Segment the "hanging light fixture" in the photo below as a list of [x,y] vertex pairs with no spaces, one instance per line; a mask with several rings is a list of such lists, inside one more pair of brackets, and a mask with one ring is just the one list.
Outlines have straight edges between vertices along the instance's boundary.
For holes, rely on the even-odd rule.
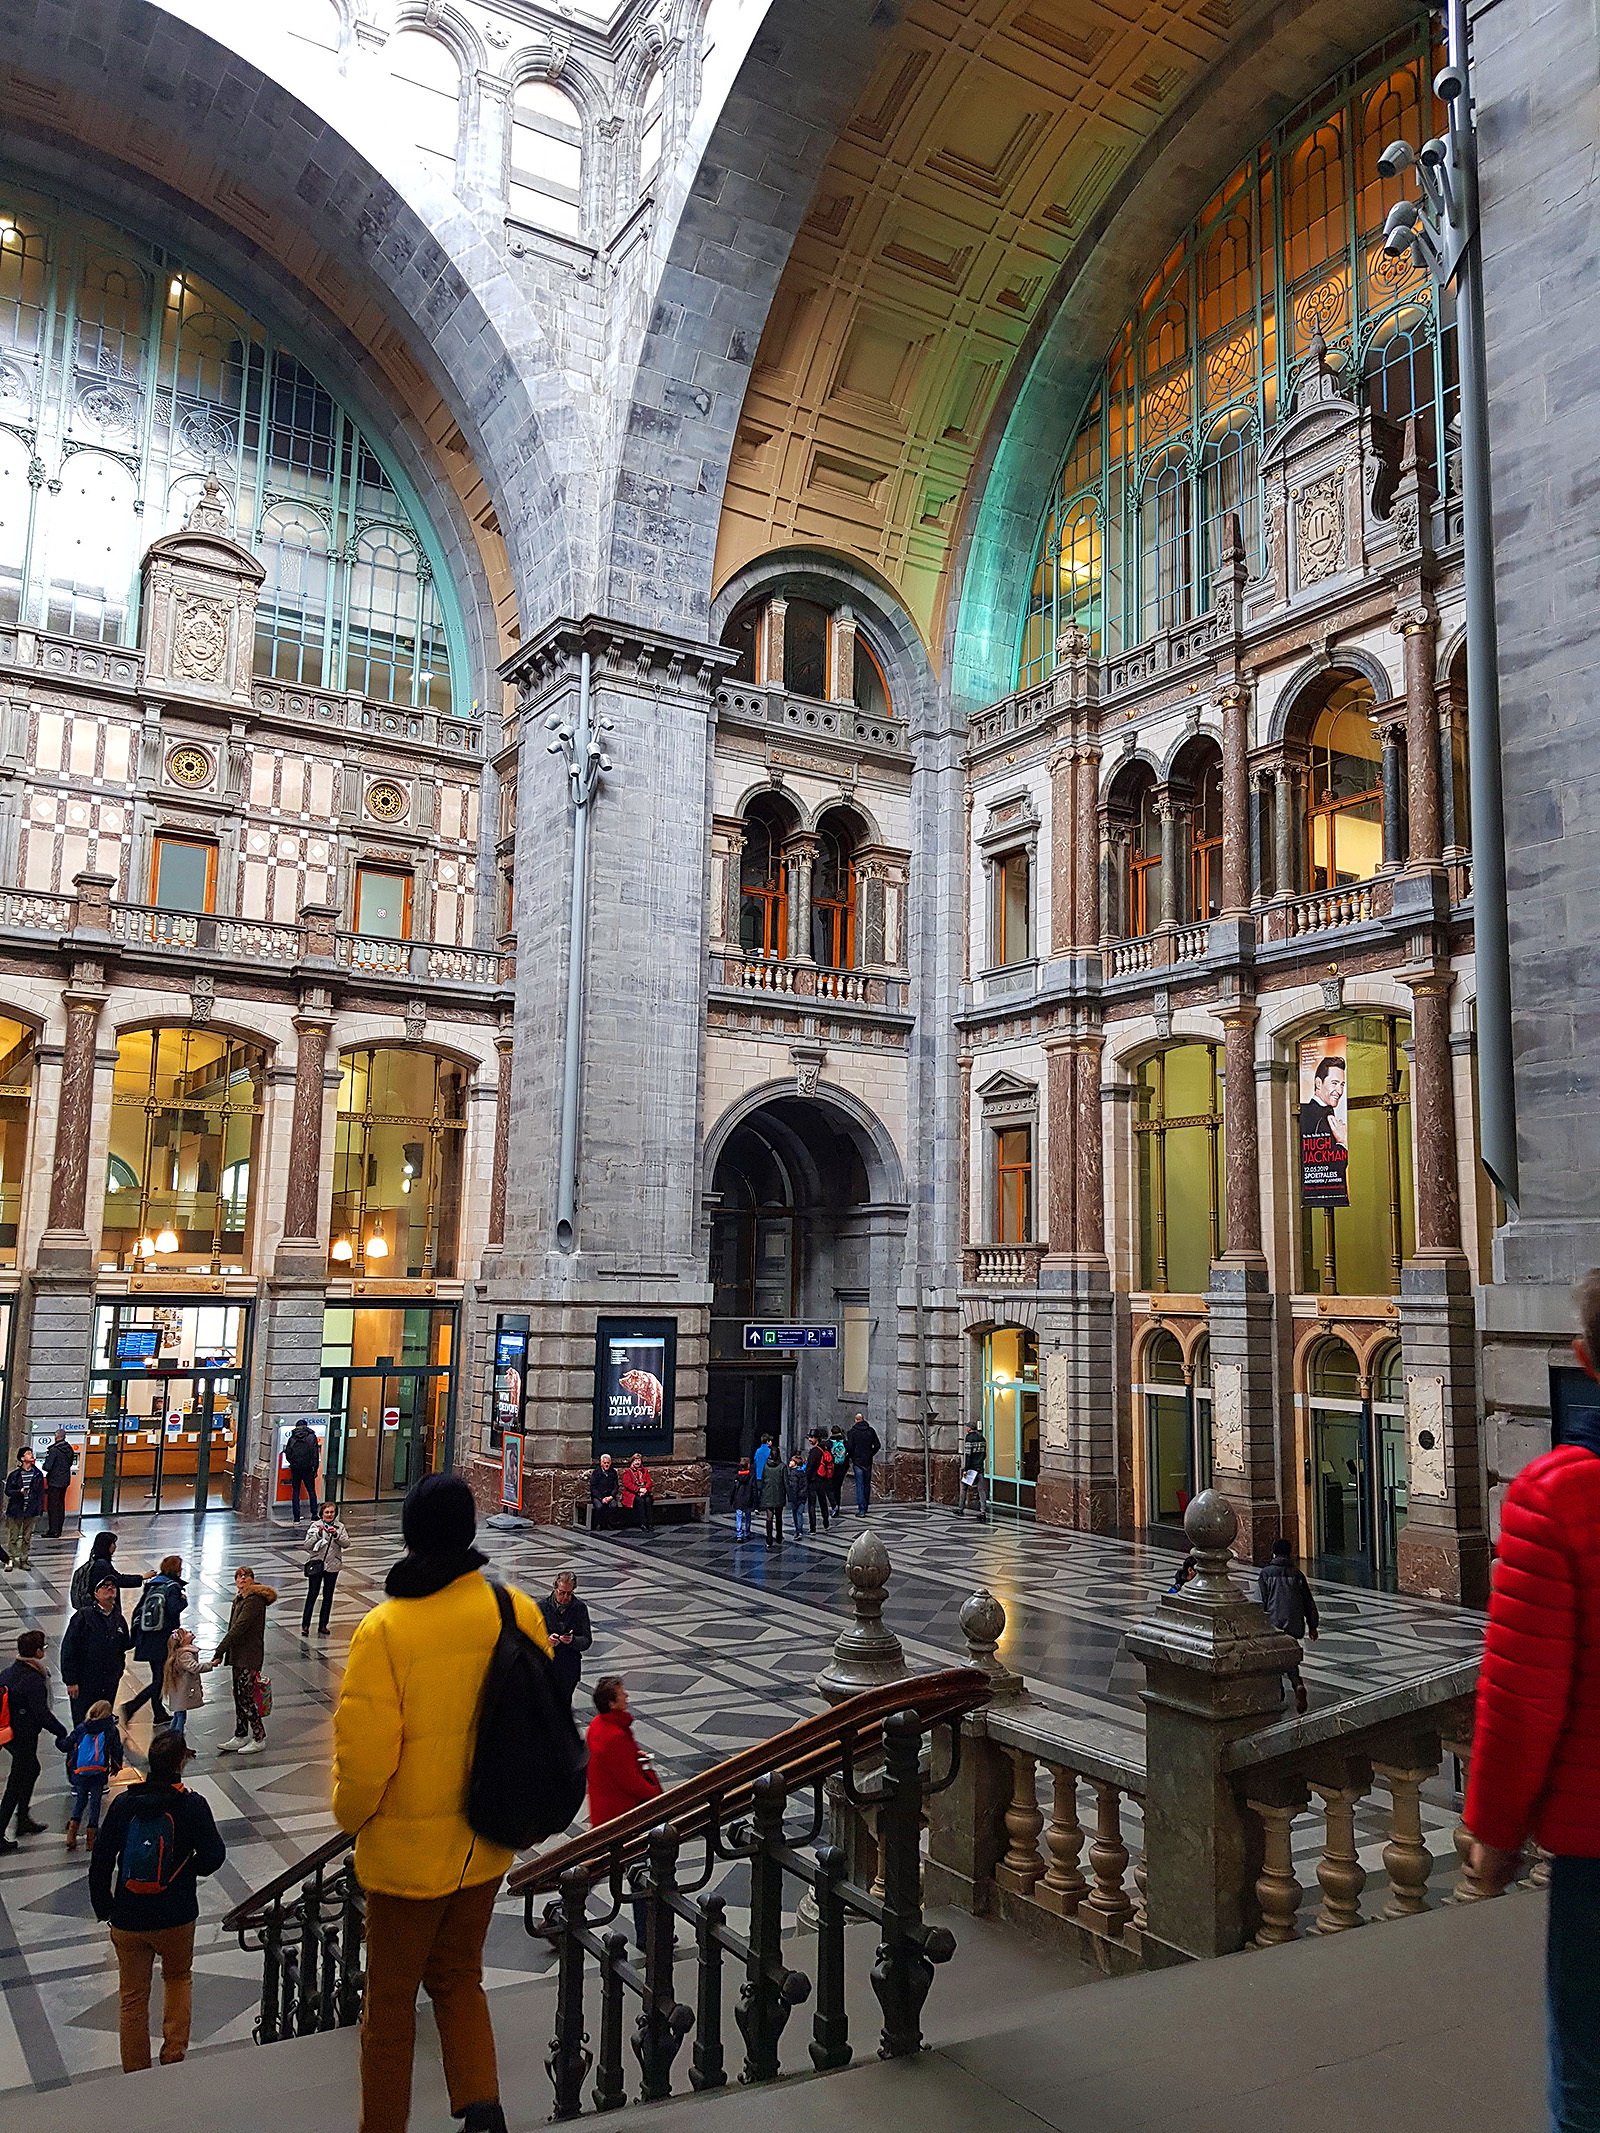
[[140,1257],[152,1257],[156,1249],[155,1241],[147,1235],[140,1239],[135,1250]]
[[335,1240],[331,1248],[331,1259],[342,1263],[352,1261],[354,1254],[354,1248],[349,1236],[342,1236]]
[[389,1255],[389,1247],[380,1227],[377,1227],[367,1242],[364,1256],[368,1259],[380,1259]]
[[155,1249],[157,1253],[168,1254],[178,1252],[180,1241],[177,1234],[169,1224],[159,1232],[155,1239]]

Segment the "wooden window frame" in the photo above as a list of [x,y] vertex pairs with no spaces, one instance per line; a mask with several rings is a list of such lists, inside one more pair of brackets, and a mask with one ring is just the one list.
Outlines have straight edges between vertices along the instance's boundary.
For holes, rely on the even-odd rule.
[[[996,857],[992,866],[992,944],[993,968],[1015,967],[1034,960],[1033,853],[1027,845],[1012,847]],[[1023,924],[1025,935],[1022,954],[1013,957],[1008,954],[1007,869],[1019,860],[1026,871]]]
[[204,851],[206,855],[206,875],[203,912],[190,915],[214,915],[216,908],[216,895],[219,849],[216,840],[185,832],[157,830],[152,839],[149,900],[153,908],[168,908],[159,903],[162,850],[165,845],[183,846]]
[[[1026,1244],[1034,1241],[1033,1173],[1034,1169],[1033,1127],[1024,1121],[994,1125],[995,1187],[995,1242],[1001,1244]],[[1019,1225],[1023,1235],[1007,1236],[1007,1183],[1013,1179],[1020,1179]],[[1007,1162],[1006,1142],[1009,1135],[1022,1135],[1027,1152],[1022,1162]]]
[[858,881],[854,850],[845,847],[844,840],[834,831],[835,842],[839,844],[842,868],[842,897],[820,898],[813,887],[811,906],[813,916],[820,915],[830,937],[831,959],[817,958],[820,967],[840,971],[853,970],[856,966],[856,929],[858,898]]
[[[362,886],[364,878],[369,875],[398,879],[403,883],[402,916],[402,932],[396,938],[407,941],[412,939],[414,875],[411,870],[390,864],[357,862],[352,911],[353,931],[361,936]],[[376,939],[384,936],[370,935],[364,937]]]

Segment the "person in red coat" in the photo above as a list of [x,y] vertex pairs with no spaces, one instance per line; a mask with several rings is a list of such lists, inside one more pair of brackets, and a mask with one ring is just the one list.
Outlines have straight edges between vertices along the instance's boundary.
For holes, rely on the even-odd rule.
[[[1479,1687],[1464,1821],[1474,1840],[1468,1867],[1481,1886],[1502,1888],[1516,1876],[1529,1834],[1553,1856],[1546,1950],[1552,2133],[1587,2133],[1600,2125],[1600,1768],[1600,1412],[1581,1412],[1567,1424],[1564,1441],[1531,1462],[1514,1478],[1505,1500]],[[1579,1363],[1591,1378],[1600,1378],[1600,1269],[1589,1274],[1576,1293],[1582,1332],[1572,1345]]]
[[[588,1752],[587,1793],[590,1825],[592,1829],[661,1794],[660,1779],[643,1757],[633,1733],[633,1722],[622,1677],[608,1674],[596,1682],[593,1693],[597,1714],[588,1727],[586,1738]],[[636,1942],[642,1950],[646,1945],[646,1906],[637,1894],[632,1901]]]
[[653,1532],[653,1486],[651,1477],[640,1453],[635,1452],[623,1472],[620,1486],[622,1506],[631,1516],[634,1524],[647,1533]]

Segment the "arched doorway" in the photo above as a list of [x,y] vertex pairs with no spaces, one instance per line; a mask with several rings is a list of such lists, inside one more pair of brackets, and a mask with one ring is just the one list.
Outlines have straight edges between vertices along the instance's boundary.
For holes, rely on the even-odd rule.
[[988,1461],[988,1494],[992,1509],[1003,1512],[1032,1513],[1035,1509],[1040,1453],[1039,1359],[1036,1335],[1029,1329],[1016,1326],[993,1327],[983,1338],[980,1363],[983,1421]]
[[1398,1541],[1407,1516],[1407,1463],[1400,1347],[1394,1342],[1382,1347],[1365,1373],[1356,1354],[1343,1340],[1329,1336],[1312,1351],[1307,1377],[1317,1565],[1320,1574],[1396,1589]]
[[[870,1411],[885,1444],[894,1382],[894,1308],[904,1217],[897,1166],[865,1123],[824,1096],[775,1095],[710,1137],[711,1188],[708,1200],[712,1313],[706,1453],[713,1466],[738,1460],[770,1433],[785,1452],[817,1426],[848,1426],[855,1410]],[[800,1352],[749,1344],[748,1328],[802,1323],[834,1326],[835,1346]]]
[[1172,1332],[1160,1327],[1146,1341],[1142,1356],[1142,1383],[1137,1389],[1143,1399],[1146,1431],[1146,1518],[1151,1526],[1181,1530],[1184,1514],[1192,1498],[1211,1484],[1212,1454],[1209,1341],[1202,1337],[1196,1346],[1192,1362],[1186,1362],[1181,1344]]

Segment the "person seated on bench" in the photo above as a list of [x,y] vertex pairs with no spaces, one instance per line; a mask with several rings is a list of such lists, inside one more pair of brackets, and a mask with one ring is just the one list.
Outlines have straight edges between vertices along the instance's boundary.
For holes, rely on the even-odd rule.
[[620,1478],[610,1453],[603,1453],[590,1476],[590,1524],[595,1531],[618,1524],[620,1485]]
[[653,1531],[653,1493],[651,1477],[640,1453],[635,1452],[621,1478],[621,1504],[634,1524],[648,1533]]

